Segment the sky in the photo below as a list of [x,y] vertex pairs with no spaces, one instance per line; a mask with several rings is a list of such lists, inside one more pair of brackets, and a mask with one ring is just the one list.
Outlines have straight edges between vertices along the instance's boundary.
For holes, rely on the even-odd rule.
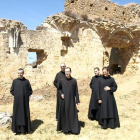
[[64,4],[65,0],[0,0],[0,18],[10,19],[15,20],[21,21],[26,25],[28,29],[36,29],[36,26],[40,26],[48,16],[53,15],[54,15],[63,11],[64,9]]
[[112,1],[120,5],[124,5],[130,3],[136,3],[140,4],[140,0],[109,0]]
[[37,56],[36,52],[28,52],[28,64],[30,64],[37,61]]
[[[27,29],[34,30],[36,29],[36,26],[39,26],[45,21],[46,17],[59,13],[64,11],[64,6],[65,0],[0,0],[0,18],[15,20],[17,20],[23,22],[27,27]],[[130,3],[136,3],[140,4],[140,0],[110,0],[120,5],[124,5]],[[36,61],[37,58],[36,53],[29,52],[28,57],[28,63],[32,63],[32,62]]]
[[[2,18],[16,20],[23,22],[27,27],[28,29],[35,30],[36,28],[36,26],[40,26],[48,16],[54,15],[63,11],[64,11],[64,6],[65,0],[0,0],[0,18]],[[139,3],[140,5],[140,0],[110,0],[112,1],[119,4],[119,5],[123,5],[134,2],[135,3]]]

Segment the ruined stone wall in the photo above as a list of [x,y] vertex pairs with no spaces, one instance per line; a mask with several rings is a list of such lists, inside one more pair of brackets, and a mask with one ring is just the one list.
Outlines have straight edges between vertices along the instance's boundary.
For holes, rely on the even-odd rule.
[[[25,68],[25,72],[27,77],[29,77],[34,84],[33,85],[39,88],[41,86],[47,85],[45,84],[47,83],[52,84],[52,82],[54,79],[54,78],[56,71],[59,71],[59,66],[60,64],[58,58],[57,60],[57,56],[60,56],[60,48],[62,47],[61,36],[59,32],[54,29],[51,30],[53,31],[49,31],[46,29],[47,30],[32,31],[28,31],[21,36],[24,45],[20,48],[24,48],[24,60],[26,60],[25,64],[26,63],[27,64],[28,49],[29,50],[31,49],[37,52],[39,61],[40,63],[41,61],[43,62],[39,64],[38,63],[37,68],[33,68],[30,66],[26,65]],[[38,51],[40,50],[44,51],[42,52]],[[35,85],[39,84],[38,85],[38,86]]]
[[[55,74],[58,69],[59,71],[59,64],[60,66],[59,60],[56,64],[55,57],[56,56],[60,56],[60,50],[59,50],[62,45],[61,40],[59,36],[59,33],[55,32],[55,34],[51,32],[44,30],[46,31],[30,31],[26,30],[21,32],[22,45],[20,46],[19,53],[17,54],[8,54],[8,52],[5,56],[4,61],[1,61],[2,65],[1,65],[0,69],[2,73],[1,78],[6,79],[5,77],[9,78],[10,77],[11,77],[10,84],[12,80],[17,77],[17,69],[20,68],[20,67],[25,69],[25,77],[29,79],[34,89],[40,88],[46,85],[46,83],[48,83],[52,84],[53,79]],[[31,49],[37,51],[43,50],[43,56],[41,53],[41,57],[39,54],[39,59],[40,61],[42,57],[42,63],[35,68],[32,68],[28,63],[28,50]],[[2,46],[3,50],[7,47],[4,45]],[[5,40],[8,38],[5,38],[4,42],[6,42],[9,40]],[[46,55],[48,56],[46,59]]]
[[10,49],[9,47],[8,49],[8,43],[9,39],[8,34],[4,33],[0,33],[0,98],[1,98],[6,94],[4,93],[9,93],[9,91],[11,84],[11,76],[13,73],[9,71],[12,70],[8,63],[11,62],[9,63],[13,63],[13,61],[16,61],[17,57],[16,59],[13,55],[9,60],[9,55],[8,57]]
[[[8,34],[5,35],[8,37],[4,37],[3,43],[8,45],[2,45],[3,52],[6,56],[2,57],[5,61],[1,61],[2,64],[0,68],[2,74],[0,79],[4,79],[4,84],[5,82],[7,88],[5,93],[9,93],[9,89],[11,85],[13,79],[17,78],[17,69],[21,67],[25,69],[25,77],[30,80],[31,83],[34,90],[39,89],[43,87],[47,84],[52,84],[55,77],[56,73],[60,71],[60,63],[65,62],[67,66],[72,67],[72,76],[76,78],[85,78],[93,76],[93,71],[94,67],[98,66],[98,67],[102,68],[103,64],[103,52],[104,48],[100,37],[95,30],[92,29],[87,26],[80,26],[82,27],[77,27],[72,31],[71,38],[66,38],[62,36],[61,32],[52,27],[48,27],[38,30],[34,31],[30,30],[22,30],[20,34],[21,41],[21,45],[19,49],[19,53],[12,53],[5,51],[11,49],[8,47],[9,41]],[[33,68],[28,62],[28,52],[37,52],[39,61],[37,68]]]
[[[72,45],[68,47],[67,53],[65,54],[66,55],[61,57],[61,61],[65,61],[68,66],[72,67],[73,75],[73,76],[81,78],[91,77],[92,74],[93,76],[93,71],[94,67],[100,67],[100,69],[103,65],[103,52],[104,48],[100,38],[98,34],[92,29],[89,28],[85,26],[86,27],[80,27],[75,29],[73,32],[71,37]],[[97,55],[98,54],[100,55]]]
[[132,47],[120,49],[122,57],[122,73],[124,73],[126,75],[134,75],[139,74],[140,66],[139,68],[140,64],[140,59],[139,55],[140,57],[140,51],[139,53],[140,48],[138,46],[134,46]]
[[123,6],[121,6],[115,3],[108,0],[66,0],[65,3],[65,11],[72,11],[74,13],[83,14],[83,15],[87,14],[91,19],[97,17],[104,19],[111,20],[115,20],[116,22],[120,22],[118,21],[125,23],[131,22],[136,20],[140,20],[140,6],[137,4],[131,4]]
[[[83,79],[83,78],[92,77],[94,74],[94,67],[99,67],[100,69],[104,66],[110,66],[117,65],[121,66],[121,74],[132,75],[139,74],[140,68],[140,28],[139,24],[134,24],[127,25],[106,20],[88,20],[86,21],[82,19],[70,17],[62,13],[57,15],[46,18],[46,19],[42,25],[37,27],[37,30],[27,30],[24,24],[20,22],[9,20],[0,20],[0,99],[6,94],[8,96],[10,88],[13,79],[17,78],[17,69],[22,67],[25,71],[25,77],[30,80],[33,90],[42,88],[47,84],[53,85],[53,81],[55,77],[56,73],[60,71],[60,63],[65,62],[67,66],[72,68],[72,77]],[[102,18],[103,14],[109,18],[111,17],[121,21],[125,17],[125,12],[123,17],[122,12],[128,8],[131,12],[133,5],[127,7],[119,6],[109,1],[93,1],[76,0],[78,1],[69,1],[67,0],[65,4],[65,9],[75,12],[78,10],[80,13],[98,16]],[[28,64],[28,52],[37,52],[37,66],[33,68],[32,64]],[[89,13],[89,7],[96,7],[91,9],[91,13]],[[88,4],[93,2],[93,6]],[[116,8],[115,12],[112,11]],[[119,17],[114,17],[119,15]],[[126,15],[126,20],[128,20]],[[129,12],[126,14],[130,14]],[[110,15],[107,13],[111,13]]]

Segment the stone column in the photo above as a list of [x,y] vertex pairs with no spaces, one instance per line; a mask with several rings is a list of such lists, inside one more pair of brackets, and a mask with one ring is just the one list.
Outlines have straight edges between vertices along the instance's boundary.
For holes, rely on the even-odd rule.
[[12,54],[16,54],[14,53],[18,54],[19,50],[19,36],[20,32],[18,28],[14,29],[15,28],[10,28],[9,31],[9,46],[11,55]]

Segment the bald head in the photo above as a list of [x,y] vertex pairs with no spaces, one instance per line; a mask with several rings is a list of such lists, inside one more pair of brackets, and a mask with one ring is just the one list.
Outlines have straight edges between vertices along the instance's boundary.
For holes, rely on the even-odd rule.
[[65,72],[66,64],[65,63],[61,63],[60,65],[61,71]]

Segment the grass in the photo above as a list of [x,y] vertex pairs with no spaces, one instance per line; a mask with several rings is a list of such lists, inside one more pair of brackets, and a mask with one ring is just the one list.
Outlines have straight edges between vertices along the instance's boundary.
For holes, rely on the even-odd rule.
[[[38,102],[32,101],[30,102],[31,124],[34,133],[30,134],[17,136],[11,130],[11,128],[0,128],[0,140],[55,140],[92,140],[90,139],[99,140],[122,140],[135,139],[135,140],[139,139],[140,135],[139,130],[140,132],[140,121],[139,117],[140,111],[139,104],[140,106],[139,90],[140,92],[139,84],[137,89],[131,89],[127,86],[132,84],[128,80],[126,84],[122,80],[121,83],[117,85],[119,86],[118,91],[115,95],[116,100],[119,113],[121,127],[114,130],[110,129],[105,130],[101,129],[101,128],[96,121],[90,121],[87,116],[88,112],[89,103],[91,94],[91,90],[90,89],[87,85],[89,85],[90,81],[90,79],[88,79],[83,82],[78,81],[79,85],[79,90],[80,98],[81,102],[77,109],[79,110],[78,117],[80,122],[81,130],[80,134],[78,135],[66,135],[60,132],[58,133],[56,130],[57,124],[57,120],[56,122],[55,117],[56,97],[51,95],[56,93],[52,91],[46,91],[50,93],[51,97],[46,96],[45,100]],[[9,104],[2,104],[0,107],[0,112],[7,111],[11,113],[12,115],[12,109],[13,105],[11,101]],[[135,92],[135,95],[131,94]],[[134,84],[138,84],[137,82]],[[36,94],[34,91],[34,95]],[[44,95],[46,94],[45,92]]]

